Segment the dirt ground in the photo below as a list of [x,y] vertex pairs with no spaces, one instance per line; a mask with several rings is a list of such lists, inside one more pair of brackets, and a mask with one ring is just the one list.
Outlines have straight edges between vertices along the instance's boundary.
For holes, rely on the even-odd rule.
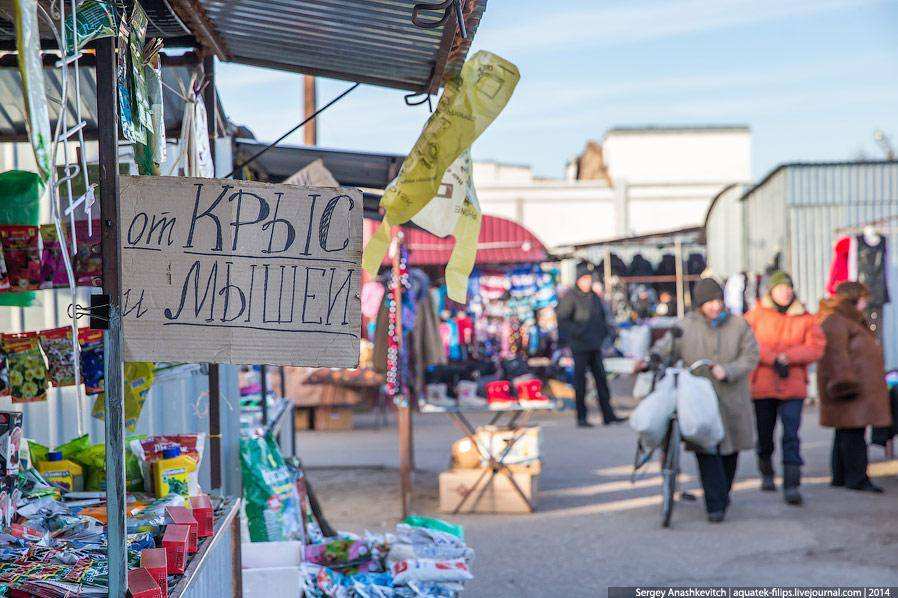
[[[442,515],[437,512],[437,475],[448,466],[450,443],[461,435],[442,414],[415,416],[415,512],[448,518],[465,526],[468,543],[478,552],[473,567],[475,578],[466,589],[466,596],[603,596],[607,586],[706,584],[749,585],[898,585],[898,461],[883,462],[881,448],[871,447],[871,472],[888,493],[872,495],[829,487],[828,471],[831,431],[818,427],[816,408],[807,406],[802,430],[805,465],[805,507],[785,506],[780,494],[760,493],[754,456],[743,452],[732,507],[725,523],[713,526],[706,521],[701,502],[678,504],[672,529],[659,528],[659,478],[656,470],[643,475],[632,485],[629,478],[636,438],[627,425],[577,430],[571,411],[539,417],[543,461],[538,512],[527,515]],[[349,432],[299,432],[297,445],[329,521],[339,529],[357,532],[390,530],[399,518],[398,452],[395,426],[376,427],[372,415],[358,416],[359,429]],[[698,488],[694,459],[686,455],[682,480],[688,488]]]

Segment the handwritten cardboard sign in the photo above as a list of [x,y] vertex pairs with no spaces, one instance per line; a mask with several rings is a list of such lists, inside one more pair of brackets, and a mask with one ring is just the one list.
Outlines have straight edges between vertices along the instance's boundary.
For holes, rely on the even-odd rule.
[[360,323],[360,266],[362,243],[362,196],[358,189],[309,187],[229,180],[177,177],[131,177],[121,179],[121,256],[123,269],[122,304],[125,360],[132,361],[157,361],[345,367],[358,366]]

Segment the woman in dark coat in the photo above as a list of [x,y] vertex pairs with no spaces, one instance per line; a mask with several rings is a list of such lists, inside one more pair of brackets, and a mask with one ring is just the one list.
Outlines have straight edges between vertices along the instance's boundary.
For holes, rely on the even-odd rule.
[[873,484],[867,474],[867,446],[865,436],[867,426],[888,426],[891,418],[887,387],[884,378],[884,361],[882,348],[865,320],[863,312],[870,293],[863,284],[850,281],[839,285],[833,298],[822,300],[819,316],[827,340],[826,349],[818,367],[818,387],[820,398],[820,422],[822,426],[835,428],[832,456],[832,485],[861,491],[882,492],[881,488]]

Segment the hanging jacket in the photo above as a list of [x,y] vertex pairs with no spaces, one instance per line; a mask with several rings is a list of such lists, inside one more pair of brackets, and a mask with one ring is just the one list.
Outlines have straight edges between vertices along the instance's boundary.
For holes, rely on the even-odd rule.
[[[760,349],[760,362],[751,376],[751,394],[754,399],[773,398],[784,400],[806,398],[808,381],[807,368],[824,354],[826,339],[814,315],[808,313],[804,306],[796,299],[784,314],[779,311],[768,294],[744,317],[752,328]],[[775,370],[776,357],[781,353],[786,355],[788,362],[788,376],[784,378]]]
[[852,273],[856,273],[857,263],[856,265],[857,256],[856,239],[853,237],[845,236],[837,240],[833,247],[833,254],[826,287],[827,292],[830,296],[834,295],[836,289],[840,283],[850,280],[854,280]]
[[857,281],[866,285],[870,294],[870,306],[874,308],[881,307],[890,301],[887,280],[887,271],[888,267],[887,254],[887,242],[885,237],[880,237],[878,244],[872,245],[867,243],[865,236],[861,234],[856,237],[857,249]]

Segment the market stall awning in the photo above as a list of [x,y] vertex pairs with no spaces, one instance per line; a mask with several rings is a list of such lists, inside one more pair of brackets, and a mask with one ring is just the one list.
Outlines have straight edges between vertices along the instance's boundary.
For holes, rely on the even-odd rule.
[[[252,162],[252,168],[268,182],[281,182],[317,159],[321,159],[324,165],[341,185],[361,188],[383,190],[386,186],[398,173],[406,156],[397,154],[374,153],[281,144],[270,149]],[[250,139],[236,139],[234,142],[235,162],[239,163],[268,146],[269,144]]]
[[[461,36],[454,9],[420,10],[429,3],[413,0],[139,0],[149,19],[147,36],[163,38],[167,47],[204,47],[220,60],[417,92],[436,93],[445,78],[457,75],[463,64],[488,0],[461,0],[467,38]],[[13,0],[0,0],[0,48],[14,50]],[[47,48],[55,46],[50,28],[41,20],[41,36]],[[420,27],[413,22],[413,9],[421,22],[439,24],[431,28]],[[50,0],[40,0],[41,5],[52,9]]]
[[[0,142],[28,141],[25,117],[25,108],[20,76],[14,54],[0,58]],[[178,137],[184,110],[184,103],[177,91],[188,88],[192,74],[197,70],[198,60],[194,53],[178,56],[163,56],[162,74],[165,86],[163,90],[166,131],[169,137]],[[86,121],[85,138],[95,139],[97,135],[97,110],[95,61],[92,56],[85,56],[79,69],[82,103],[82,118]],[[48,98],[48,107],[51,121],[54,125],[60,113],[62,84],[60,70],[51,66],[56,58],[48,54],[44,59],[44,77]],[[74,103],[68,101],[68,122],[75,122]],[[70,89],[69,98],[73,95]]]
[[[459,72],[486,5],[486,0],[462,0],[467,40],[459,35],[455,13],[450,7],[445,22],[433,28],[421,28],[413,22],[413,9],[427,5],[419,0],[307,0],[300,2],[285,0],[171,0],[172,6],[199,41],[217,53],[220,59],[246,64],[420,92],[436,92],[445,76],[453,76]],[[420,18],[435,23],[444,15],[444,9],[420,11]]]
[[[476,264],[480,266],[536,263],[548,260],[548,252],[540,240],[524,226],[510,220],[496,216],[484,215],[478,242]],[[440,238],[422,229],[402,226],[404,237],[403,242],[408,251],[408,265],[415,266],[445,265],[449,259],[456,240],[452,237]]]

